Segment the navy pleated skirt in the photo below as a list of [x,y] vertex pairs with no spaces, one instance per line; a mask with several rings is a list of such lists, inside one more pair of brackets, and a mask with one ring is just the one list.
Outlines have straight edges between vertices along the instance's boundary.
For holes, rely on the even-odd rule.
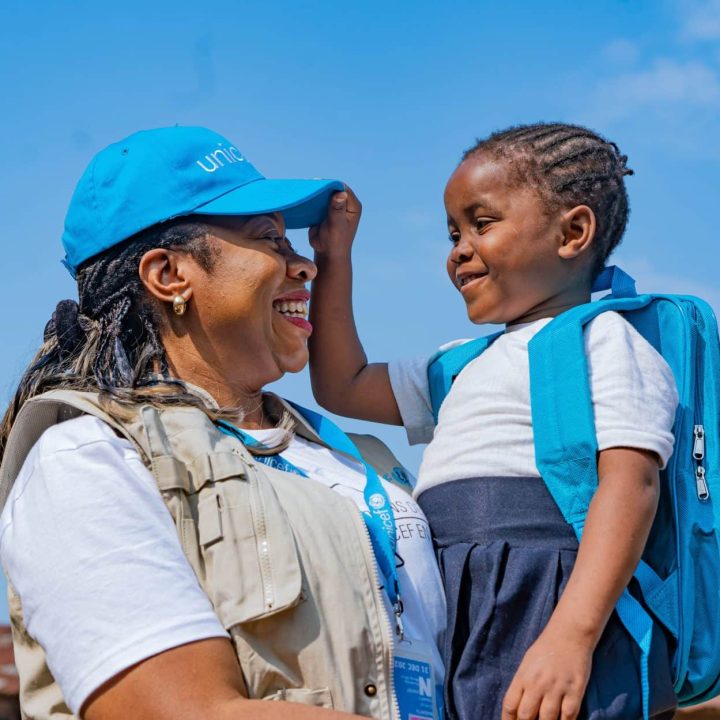
[[[449,482],[426,490],[418,500],[430,523],[445,584],[448,609],[448,624],[444,652],[446,672],[446,713],[449,720],[500,720],[503,697],[524,655],[546,626],[573,568],[579,543],[540,478],[478,478]],[[614,612],[594,654],[592,672],[580,717],[586,720],[635,720],[642,717],[638,648]],[[657,718],[672,718],[675,705],[666,637],[659,631],[655,635],[650,659],[651,715]]]

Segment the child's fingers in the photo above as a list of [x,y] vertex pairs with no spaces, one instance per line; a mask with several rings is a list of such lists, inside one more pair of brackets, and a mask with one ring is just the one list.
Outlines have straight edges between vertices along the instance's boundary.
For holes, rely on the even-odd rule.
[[322,249],[322,243],[320,234],[321,232],[321,225],[315,225],[309,227],[308,232],[308,238],[310,245],[314,250],[318,251]]
[[503,700],[501,718],[501,720],[517,720],[518,716],[517,714],[518,708],[522,699],[523,691],[522,685],[518,681],[513,680],[507,691]]
[[329,221],[333,216],[345,211],[348,200],[348,193],[345,191],[338,191],[333,194],[330,200],[328,216]]
[[517,720],[537,720],[542,698],[542,695],[526,688],[523,693],[517,712]]
[[347,212],[355,214],[360,215],[362,210],[362,205],[358,198],[349,186],[345,184],[345,191],[347,194]]
[[345,220],[348,195],[345,191],[337,191],[331,197],[329,201],[327,214],[322,223],[312,226],[308,229],[308,238],[312,247],[317,250],[319,249],[323,239],[320,234],[331,232],[334,227],[338,227],[341,222]]
[[538,720],[558,720],[560,716],[563,697],[559,692],[550,692],[543,697],[538,714]]
[[562,701],[561,710],[561,720],[576,720],[579,714],[581,706],[581,697],[574,695],[565,695]]

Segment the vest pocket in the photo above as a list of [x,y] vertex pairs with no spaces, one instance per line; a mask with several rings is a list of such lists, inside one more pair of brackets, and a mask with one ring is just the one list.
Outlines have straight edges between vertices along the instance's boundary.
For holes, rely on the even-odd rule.
[[238,624],[272,615],[298,604],[302,598],[302,570],[293,534],[285,513],[270,482],[253,468],[249,467],[245,478],[231,478],[209,484],[197,494],[197,537],[205,571],[204,587],[226,629]]
[[330,691],[328,688],[314,689],[316,690],[301,688],[288,688],[276,692],[261,699],[269,701],[282,701],[298,703],[317,707],[330,708],[334,708]]
[[203,549],[223,538],[222,523],[222,505],[220,493],[212,491],[200,500],[198,504],[198,537],[200,545]]

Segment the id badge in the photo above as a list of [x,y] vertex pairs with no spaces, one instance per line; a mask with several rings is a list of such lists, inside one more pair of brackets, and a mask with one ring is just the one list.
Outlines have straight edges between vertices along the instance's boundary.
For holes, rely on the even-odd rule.
[[430,649],[424,644],[416,641],[404,640],[396,644],[394,663],[394,683],[402,720],[443,720],[441,704],[441,700],[438,696],[442,691],[442,686],[435,683]]

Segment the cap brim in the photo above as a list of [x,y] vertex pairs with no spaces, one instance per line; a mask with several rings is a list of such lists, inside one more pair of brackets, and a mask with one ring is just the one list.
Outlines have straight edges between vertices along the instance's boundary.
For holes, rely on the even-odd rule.
[[259,179],[229,192],[195,209],[192,214],[221,215],[254,215],[280,211],[284,216],[286,227],[290,229],[307,227],[319,224],[326,216],[330,198],[333,193],[345,189],[342,182],[333,180]]

